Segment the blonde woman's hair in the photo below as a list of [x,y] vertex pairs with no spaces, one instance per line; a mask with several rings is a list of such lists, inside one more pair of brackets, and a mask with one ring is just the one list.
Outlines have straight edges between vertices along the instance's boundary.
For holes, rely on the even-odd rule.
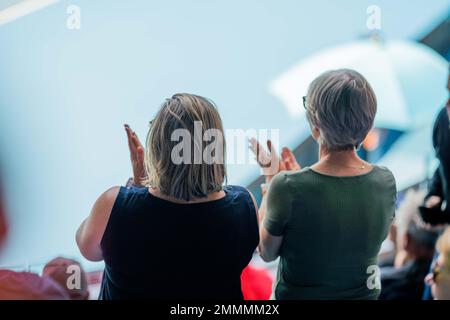
[[[209,193],[220,191],[226,177],[226,170],[224,162],[225,152],[225,141],[221,119],[215,104],[209,99],[196,95],[184,93],[179,93],[174,95],[164,103],[151,123],[150,129],[146,139],[145,166],[147,177],[144,181],[144,185],[153,187],[165,195],[188,201],[193,199],[207,197]],[[202,156],[206,145],[212,142],[204,139],[203,133],[208,132],[209,129],[216,130],[220,133],[222,140],[218,146],[219,160],[212,163],[195,161],[194,154],[199,151]],[[178,139],[173,139],[173,134],[178,129],[184,129],[184,132],[188,132],[192,138],[189,145],[191,149],[189,162],[177,163],[173,161],[172,152],[176,146],[180,143]],[[198,133],[194,129],[200,122],[203,136],[198,137]]]
[[310,125],[319,129],[320,133],[320,138],[319,143],[325,146],[328,150],[335,151],[346,150],[359,147],[372,127],[377,109],[377,103],[375,93],[366,79],[359,73],[353,70],[347,69],[340,69],[325,72],[319,76],[310,84],[306,98],[307,116]]

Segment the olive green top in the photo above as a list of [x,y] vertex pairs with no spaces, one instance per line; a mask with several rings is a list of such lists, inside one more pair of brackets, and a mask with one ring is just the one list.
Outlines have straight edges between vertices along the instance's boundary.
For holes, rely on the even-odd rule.
[[396,187],[394,177],[388,169],[374,165],[371,171],[363,175],[338,177],[319,173],[308,167],[296,172],[281,172],[274,177],[270,184],[267,195],[267,209],[263,223],[269,234],[284,237],[280,250],[280,260],[277,279],[274,288],[275,299],[378,299],[380,288],[375,278],[378,274],[376,264],[381,244],[386,237],[395,213],[396,195]]

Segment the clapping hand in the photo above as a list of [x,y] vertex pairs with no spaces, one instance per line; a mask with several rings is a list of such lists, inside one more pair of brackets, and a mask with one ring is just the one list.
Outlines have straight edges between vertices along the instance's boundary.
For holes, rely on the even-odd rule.
[[129,125],[125,124],[124,126],[127,135],[131,161],[133,173],[133,185],[141,185],[142,180],[145,178],[144,157],[144,148],[141,143],[135,132],[131,129]]
[[427,208],[431,208],[439,206],[442,202],[442,198],[438,196],[432,195],[426,200],[425,205]]
[[250,148],[255,155],[257,163],[259,164],[263,171],[267,183],[279,172],[285,170],[289,171],[293,171],[300,170],[301,168],[291,150],[286,147],[282,147],[281,160],[273,147],[271,140],[267,140],[267,152],[262,146],[255,138],[251,138],[249,142],[250,142]]

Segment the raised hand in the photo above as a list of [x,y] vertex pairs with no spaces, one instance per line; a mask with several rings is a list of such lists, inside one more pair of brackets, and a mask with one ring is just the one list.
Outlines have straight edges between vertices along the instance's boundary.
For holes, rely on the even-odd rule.
[[284,164],[285,170],[292,171],[290,170],[294,171],[301,170],[301,166],[300,165],[297,161],[293,153],[289,148],[285,147],[283,147],[281,155],[283,164]]
[[430,196],[425,203],[425,205],[427,208],[431,208],[439,206],[442,202],[442,198],[438,196],[432,195],[434,196]]
[[133,174],[133,183],[136,185],[141,185],[142,180],[146,177],[144,165],[144,148],[138,138],[135,132],[131,129],[129,125],[126,124],[124,125],[127,136],[130,153],[130,157],[132,166]]
[[249,142],[250,142],[250,148],[255,155],[257,163],[259,164],[263,171],[263,175],[266,177],[266,181],[269,182],[275,174],[276,174],[280,171],[286,170],[289,171],[296,171],[301,169],[301,167],[298,163],[293,153],[289,148],[285,147],[282,149],[281,160],[273,147],[272,143],[269,139],[267,142],[267,152],[264,148],[255,138],[251,138]]
[[249,140],[250,144],[250,148],[255,155],[257,163],[259,164],[263,171],[263,175],[266,177],[266,181],[269,182],[275,174],[276,175],[280,171],[287,170],[273,147],[271,140],[267,140],[267,152],[265,149],[254,137]]

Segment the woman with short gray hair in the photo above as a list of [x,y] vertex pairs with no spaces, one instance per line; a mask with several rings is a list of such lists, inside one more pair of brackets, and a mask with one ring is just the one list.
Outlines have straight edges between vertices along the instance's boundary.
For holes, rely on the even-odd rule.
[[356,71],[343,69],[323,73],[312,82],[303,101],[313,138],[319,143],[319,161],[310,167],[301,169],[289,149],[284,148],[279,160],[269,141],[268,146],[270,153],[262,152],[263,148],[254,140],[250,142],[259,162],[277,161],[280,173],[266,175],[268,191],[263,190],[263,197],[259,212],[261,222],[259,252],[264,261],[272,261],[280,257],[279,269],[274,291],[274,299],[377,299],[380,291],[377,257],[382,241],[386,238],[395,211],[396,189],[394,177],[388,169],[368,163],[360,158],[356,152],[373,125],[377,106],[375,94],[366,79]]

